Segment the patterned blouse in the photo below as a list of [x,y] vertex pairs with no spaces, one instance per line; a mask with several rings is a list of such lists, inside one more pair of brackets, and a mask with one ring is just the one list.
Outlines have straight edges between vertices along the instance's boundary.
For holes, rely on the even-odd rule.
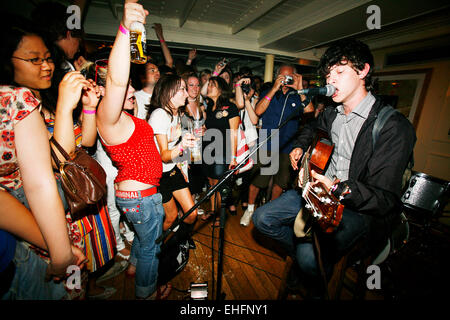
[[30,90],[25,88],[9,86],[0,86],[0,131],[1,135],[0,142],[0,190],[2,185],[15,190],[19,189],[22,185],[22,179],[18,168],[15,145],[14,126],[21,120],[30,114],[41,103],[34,96]]

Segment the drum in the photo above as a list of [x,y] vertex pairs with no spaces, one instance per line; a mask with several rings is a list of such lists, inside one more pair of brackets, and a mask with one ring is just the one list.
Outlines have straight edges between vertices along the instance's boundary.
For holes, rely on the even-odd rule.
[[448,194],[450,190],[450,182],[443,180],[421,173],[415,172],[409,181],[408,186],[401,199],[405,207],[417,211],[426,211],[431,213],[434,215],[438,213],[446,204],[448,200]]

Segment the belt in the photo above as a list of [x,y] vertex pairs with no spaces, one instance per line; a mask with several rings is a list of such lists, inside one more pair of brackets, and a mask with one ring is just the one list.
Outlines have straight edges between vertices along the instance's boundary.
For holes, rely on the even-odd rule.
[[144,198],[155,194],[158,192],[157,187],[151,187],[151,188],[143,190],[137,191],[126,191],[116,190],[115,193],[116,197],[132,199],[135,199],[140,197]]

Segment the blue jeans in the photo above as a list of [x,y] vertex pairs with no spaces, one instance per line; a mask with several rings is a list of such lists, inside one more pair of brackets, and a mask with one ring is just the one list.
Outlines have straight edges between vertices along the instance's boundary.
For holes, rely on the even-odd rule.
[[155,243],[156,239],[162,234],[164,211],[162,204],[162,197],[160,193],[142,198],[138,190],[139,198],[131,199],[116,197],[116,202],[119,209],[124,213],[126,218],[133,226],[135,232],[135,236],[132,244],[130,262],[136,266],[135,293],[137,297],[145,298],[151,295],[156,289],[158,274],[158,268],[159,260],[158,255],[160,251],[160,245]]
[[19,242],[17,242],[15,253],[13,261],[16,267],[14,277],[8,292],[3,295],[2,300],[59,300],[66,297],[66,292],[63,282],[57,283],[51,281],[45,282],[45,275],[48,264],[27,247]]
[[[313,276],[317,276],[320,274],[313,244],[312,242],[296,238],[293,229],[295,219],[302,205],[302,197],[297,191],[291,189],[282,194],[280,197],[256,209],[252,217],[253,223],[258,230],[265,235],[280,242],[290,255],[296,259],[302,271],[308,275]],[[344,209],[343,217],[337,229],[333,233],[327,234],[320,232],[317,233],[319,241],[324,269],[329,273],[332,269],[333,265],[360,239],[368,234],[373,219],[371,216],[358,213],[348,209]]]

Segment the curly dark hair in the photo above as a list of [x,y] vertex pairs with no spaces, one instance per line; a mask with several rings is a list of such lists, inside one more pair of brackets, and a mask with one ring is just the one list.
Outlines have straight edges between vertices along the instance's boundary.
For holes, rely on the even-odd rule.
[[335,65],[345,65],[350,62],[354,70],[358,72],[364,69],[365,64],[369,63],[370,69],[365,78],[365,87],[367,91],[373,90],[374,80],[372,77],[374,65],[374,58],[368,46],[364,43],[355,39],[345,39],[338,41],[329,47],[321,58],[318,68],[318,72],[320,76],[325,77],[330,72],[330,68]]

